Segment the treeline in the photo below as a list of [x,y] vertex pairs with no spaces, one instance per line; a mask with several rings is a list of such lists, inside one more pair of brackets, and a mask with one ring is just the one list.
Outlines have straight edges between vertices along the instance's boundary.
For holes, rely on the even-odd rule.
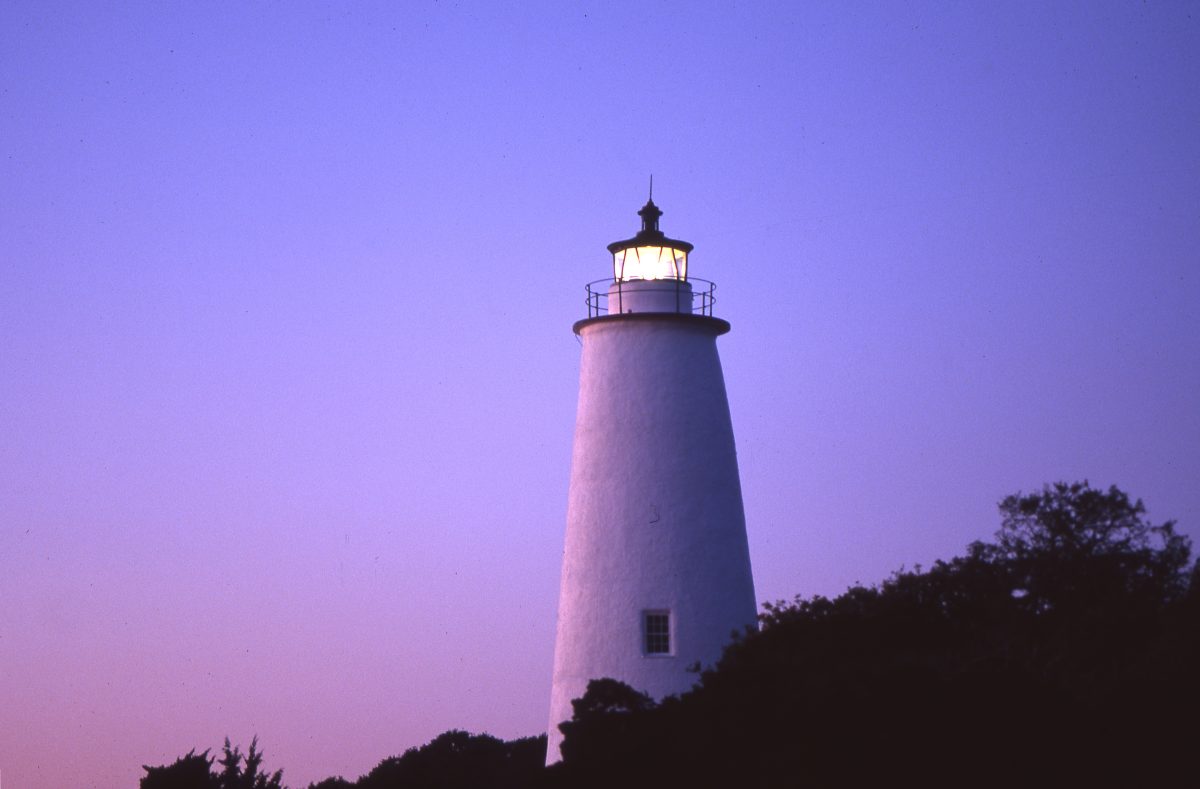
[[[1010,496],[1000,503],[1002,524],[993,541],[971,544],[964,556],[900,572],[874,587],[855,587],[833,599],[816,597],[766,605],[759,631],[739,634],[717,666],[700,674],[694,691],[658,703],[613,679],[592,682],[563,729],[562,763],[544,769],[545,737],[505,742],[483,735],[451,732],[383,763],[357,781],[331,778],[309,789],[410,789],[474,787],[750,787],[860,785],[899,781],[938,785],[1046,784],[1157,785],[1192,783],[1200,694],[1200,564],[1191,566],[1189,541],[1168,522],[1156,525],[1146,519],[1144,506],[1117,489],[1097,490],[1086,483],[1050,485],[1035,494]],[[208,772],[210,783],[155,783],[161,776],[204,757],[192,753],[170,767],[149,768],[141,789],[278,788],[280,779],[255,771],[255,783],[219,783],[220,769]]]

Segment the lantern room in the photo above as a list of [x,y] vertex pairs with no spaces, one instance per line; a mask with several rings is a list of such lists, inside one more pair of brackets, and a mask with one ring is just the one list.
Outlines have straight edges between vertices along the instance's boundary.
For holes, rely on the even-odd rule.
[[642,220],[642,228],[633,238],[609,244],[607,248],[613,257],[614,282],[626,282],[640,280],[672,280],[687,281],[687,258],[693,248],[693,244],[668,238],[659,230],[658,221],[663,212],[650,199],[638,213]]
[[577,323],[576,329],[592,319],[619,315],[667,313],[713,317],[715,284],[706,280],[688,276],[688,258],[694,247],[690,243],[666,237],[659,228],[659,219],[663,213],[654,203],[651,197],[638,213],[642,220],[642,229],[632,238],[612,243],[606,247],[612,257],[613,277],[586,284],[588,312],[588,320]]

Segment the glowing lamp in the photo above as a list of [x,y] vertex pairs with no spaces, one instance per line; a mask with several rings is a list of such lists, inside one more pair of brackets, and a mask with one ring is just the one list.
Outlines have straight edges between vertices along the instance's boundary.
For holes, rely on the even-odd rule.
[[633,238],[612,243],[607,248],[613,256],[614,282],[625,282],[639,280],[687,280],[687,258],[694,246],[689,243],[668,238],[658,229],[658,221],[663,212],[651,200],[638,213],[642,220],[642,229]]

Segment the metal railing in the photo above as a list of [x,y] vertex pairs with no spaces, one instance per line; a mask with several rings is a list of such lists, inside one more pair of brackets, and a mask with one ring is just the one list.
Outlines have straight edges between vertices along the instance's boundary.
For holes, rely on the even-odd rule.
[[[683,280],[652,280],[656,282],[675,282],[675,313],[702,315],[712,317],[715,300],[715,283],[700,278],[690,277],[685,281],[692,286],[690,291],[680,286]],[[608,278],[587,283],[585,287],[588,318],[623,312],[620,302],[626,282]],[[610,309],[611,299],[617,300],[615,310]],[[610,293],[610,289],[615,283],[618,287]],[[643,282],[643,280],[633,280],[629,284]]]

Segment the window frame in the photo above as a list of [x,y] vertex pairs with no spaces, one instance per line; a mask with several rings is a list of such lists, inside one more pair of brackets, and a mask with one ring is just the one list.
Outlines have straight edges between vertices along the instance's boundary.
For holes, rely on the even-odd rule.
[[[674,619],[669,609],[644,609],[641,613],[641,651],[643,657],[652,658],[674,657],[675,653],[675,646]],[[651,638],[658,639],[665,639],[665,649],[652,649]],[[651,624],[651,617],[656,619],[661,618],[665,620],[665,633],[658,627],[661,623],[656,621],[653,630]]]

